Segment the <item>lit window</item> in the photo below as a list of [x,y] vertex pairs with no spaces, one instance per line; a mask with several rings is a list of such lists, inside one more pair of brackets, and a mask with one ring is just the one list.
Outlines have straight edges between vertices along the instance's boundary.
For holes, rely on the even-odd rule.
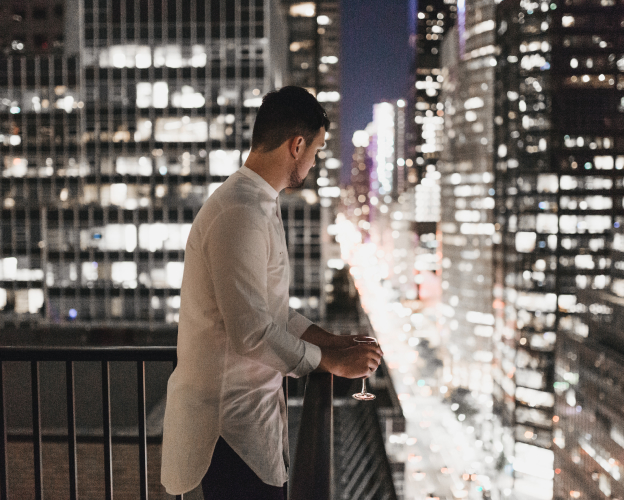
[[317,23],[320,25],[329,25],[331,22],[330,18],[327,16],[325,15],[321,15],[317,17]]
[[0,260],[0,279],[8,281],[16,280],[17,276],[17,266],[18,262],[16,257],[8,257]]
[[118,157],[116,161],[116,172],[122,175],[133,175],[150,176],[152,173],[152,164],[150,159],[146,157]]
[[316,6],[315,2],[302,2],[291,5],[289,10],[289,14],[294,17],[314,17],[316,14]]
[[166,282],[168,287],[172,288],[177,289],[181,288],[182,281],[184,268],[184,262],[168,262],[166,265]]
[[295,41],[291,43],[289,48],[291,52],[297,52],[300,50],[308,50],[313,48],[314,46],[314,41],[312,40],[306,40],[302,41]]
[[108,67],[125,68],[147,68],[151,66],[151,54],[149,46],[125,45],[116,45],[100,51],[99,58],[99,65],[104,68]]
[[114,283],[122,286],[125,288],[137,288],[137,264],[134,262],[129,262],[113,262],[111,269],[111,278]]
[[611,156],[594,156],[594,164],[597,169],[609,170],[613,169],[614,165],[614,158]]
[[340,191],[341,193],[340,187],[336,186],[328,186],[326,187],[320,187],[318,191],[319,196],[323,198],[336,198],[340,197]]
[[168,84],[165,82],[156,82],[153,86],[153,106],[156,108],[166,108],[168,104]]
[[109,224],[103,227],[81,230],[80,235],[80,244],[81,250],[86,250],[93,248],[106,251],[113,251],[118,250],[132,252],[136,248],[137,242],[137,236],[136,227],[132,224]]
[[201,45],[196,45],[192,47],[191,67],[206,67],[207,57],[205,50],[205,47]]
[[340,160],[336,158],[328,158],[325,163],[325,167],[328,169],[336,169],[340,168],[342,164]]
[[484,106],[484,100],[479,97],[474,97],[465,101],[464,106],[465,109],[467,110],[480,108]]
[[136,102],[136,106],[139,108],[147,108],[151,106],[152,88],[152,84],[145,82],[137,83],[136,91],[137,95]]
[[150,120],[142,118],[137,120],[137,125],[136,130],[134,134],[134,141],[137,142],[147,141],[150,139],[152,131],[152,123]]
[[161,67],[166,66],[172,68],[179,68],[184,66],[182,58],[181,47],[173,45],[156,48],[154,52],[154,67]]
[[153,224],[141,224],[139,227],[139,248],[153,252],[160,250],[184,250],[192,224],[171,224],[155,223]]
[[565,27],[573,27],[575,23],[575,20],[573,16],[569,15],[565,15],[563,16],[562,17],[562,26]]
[[153,85],[146,82],[139,82],[136,89],[137,94],[136,103],[137,107],[142,108],[147,108],[151,106],[158,108],[166,108],[168,104],[168,84],[165,82],[155,82]]
[[83,286],[87,284],[98,280],[99,275],[98,274],[98,266],[97,262],[83,262],[81,268],[81,282]]
[[155,134],[155,140],[161,142],[205,142],[208,138],[208,127],[205,119],[198,117],[184,117],[180,118],[174,117],[166,117],[156,119]]
[[320,91],[317,96],[317,100],[320,102],[337,102],[340,100],[340,96],[339,92],[335,91],[330,91],[326,92],[324,91]]
[[135,55],[136,67],[139,68],[149,68],[151,65],[151,56],[150,47],[145,46],[138,47]]
[[205,99],[202,94],[197,92],[190,86],[183,86],[180,92],[174,92],[172,95],[172,106],[179,108],[199,108],[205,106]]
[[575,265],[578,269],[594,269],[595,265],[593,260],[593,256],[585,254],[586,255],[576,255],[574,259]]
[[541,193],[556,193],[558,190],[558,180],[557,175],[553,174],[539,174],[537,180],[537,191]]
[[37,314],[44,304],[44,293],[42,289],[37,289],[33,288],[27,290],[28,304],[28,313],[33,314]]
[[260,107],[262,103],[262,97],[255,97],[251,98],[248,98],[244,100],[243,105],[246,107]]
[[3,176],[8,177],[24,177],[27,172],[28,160],[24,158],[5,156],[4,161],[4,168]]
[[222,150],[214,150],[209,152],[209,164],[210,174],[216,176],[228,176],[237,171],[240,167],[241,155],[239,150],[228,151]]
[[515,243],[516,251],[523,253],[530,253],[534,251],[536,246],[536,232],[517,232],[515,238]]
[[536,68],[545,69],[549,69],[550,65],[542,55],[538,54],[527,55],[522,57],[521,62],[521,67],[526,70],[530,70]]

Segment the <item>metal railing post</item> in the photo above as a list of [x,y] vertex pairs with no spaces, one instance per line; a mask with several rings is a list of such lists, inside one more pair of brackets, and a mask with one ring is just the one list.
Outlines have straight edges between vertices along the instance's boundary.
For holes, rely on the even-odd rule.
[[330,500],[333,496],[333,377],[330,373],[309,374],[306,385],[293,472],[290,499],[295,500]]
[[102,400],[103,422],[104,448],[104,461],[105,483],[105,495],[107,500],[112,500],[113,496],[113,475],[112,452],[111,421],[110,394],[110,361],[102,361]]
[[5,500],[8,498],[7,455],[7,433],[5,405],[4,365],[4,364],[0,359],[0,444],[1,448],[0,453],[0,499]]
[[41,414],[40,403],[40,392],[39,361],[31,361],[32,420],[33,436],[33,447],[35,491],[35,500],[43,500],[43,481],[42,458]]
[[[147,499],[149,495],[147,461],[147,421],[145,361],[173,362],[175,368],[176,356],[176,348],[171,346],[0,346],[0,500],[8,500],[8,457],[7,438],[13,436],[7,429],[7,413],[5,361],[18,361],[30,363],[31,373],[32,431],[34,471],[34,492],[36,500],[43,499],[44,494],[43,479],[40,361],[61,361],[65,363],[66,392],[69,499],[74,500],[78,499],[77,446],[75,370],[75,362],[95,361],[101,364],[101,381],[104,457],[105,498],[109,500],[113,499],[113,470],[110,361],[136,362],[137,370],[138,408],[139,419],[138,428],[138,439],[140,455],[140,499]],[[183,494],[176,497],[183,500]]]
[[137,361],[137,385],[138,419],[139,443],[139,460],[140,496],[141,500],[148,500],[148,485],[147,462],[146,416],[145,374],[145,361]]
[[70,500],[77,500],[78,475],[77,474],[77,452],[76,429],[75,400],[74,367],[73,361],[66,361],[66,372],[67,412],[68,444],[69,480],[70,496]]

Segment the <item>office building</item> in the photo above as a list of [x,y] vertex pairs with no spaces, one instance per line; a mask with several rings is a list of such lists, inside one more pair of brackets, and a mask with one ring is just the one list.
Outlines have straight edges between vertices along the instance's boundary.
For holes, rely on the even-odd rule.
[[[3,22],[3,44],[0,59],[0,165],[1,219],[0,238],[0,324],[2,328],[47,324],[158,327],[177,323],[185,241],[195,214],[212,191],[242,164],[248,151],[255,112],[266,92],[285,84],[287,75],[286,14],[277,0],[126,2],[110,0],[70,0],[43,7],[37,2],[3,3],[0,9]],[[294,262],[294,290],[309,283],[298,270]],[[290,241],[297,246],[301,237],[291,231]],[[288,204],[285,213],[298,212]]]
[[[597,499],[624,498],[624,487],[621,476],[624,444],[624,408],[621,391],[624,362],[624,345],[621,326],[623,314],[621,296],[608,290],[581,290],[578,294],[577,307],[581,313],[577,324],[587,326],[586,335],[561,335],[557,342],[554,389],[556,396],[553,439],[555,476],[554,485],[554,495],[555,499],[572,498]],[[618,263],[620,256],[612,256]]]
[[[588,336],[588,326],[582,319],[584,308],[579,298],[586,291],[606,290],[612,281],[607,254],[614,228],[620,224],[622,172],[624,165],[620,98],[624,87],[617,76],[624,63],[617,50],[620,28],[614,3],[590,4],[504,0],[497,8],[498,55],[496,70],[495,103],[495,228],[494,243],[496,322],[495,337],[500,340],[499,408],[515,426],[515,492],[551,499],[554,481],[556,498],[562,498],[558,470],[572,449],[556,445],[561,422],[566,420],[553,409],[566,406],[562,399],[573,401],[569,391],[555,393],[555,378],[569,363],[565,360],[571,340]],[[580,404],[569,408],[581,414],[573,419],[592,419],[592,410]],[[581,498],[580,489],[567,491],[565,498]]]
[[408,117],[410,136],[409,157],[414,159],[415,165],[407,165],[416,169],[415,175],[418,181],[424,177],[429,165],[436,166],[443,139],[443,123],[444,109],[439,95],[443,80],[441,73],[440,52],[442,43],[447,32],[453,25],[457,16],[457,7],[454,1],[434,0],[418,2],[416,37],[415,72],[412,76],[412,86],[408,101]]
[[[494,323],[492,289],[493,282],[492,251],[494,229],[493,166],[493,105],[495,53],[495,5],[493,1],[458,2],[457,23],[446,35],[441,47],[441,88],[439,101],[443,104],[444,133],[438,166],[441,176],[441,217],[439,227],[442,237],[442,315],[440,319],[442,334],[446,340],[441,355],[444,363],[445,381],[451,389],[469,391],[475,410],[470,423],[486,448],[497,458],[503,453],[503,440],[494,422],[492,411],[492,376]],[[508,454],[513,453],[513,441],[507,440],[508,448]]]
[[[306,88],[315,94],[326,110],[331,123],[326,140],[326,148],[319,153],[317,167],[306,180],[305,188],[318,190],[324,187],[339,187],[341,162],[339,158],[340,142],[340,19],[339,1],[335,0],[319,0],[315,2],[290,0],[286,3],[288,8],[289,44],[289,68],[288,83]],[[332,197],[326,194],[336,194],[335,190],[320,190],[322,198],[326,198],[325,203],[328,207]]]
[[[327,287],[331,287],[330,273],[324,273],[332,253],[331,244],[327,235],[327,227],[332,219],[336,204],[340,197],[340,175],[342,163],[339,158],[340,144],[340,16],[339,3],[335,0],[321,0],[314,2],[293,0],[283,2],[286,9],[289,32],[288,37],[288,68],[287,83],[306,88],[315,95],[325,108],[331,123],[326,135],[326,147],[318,153],[316,166],[306,178],[303,188],[298,193],[310,207],[311,213],[318,214],[318,221],[309,226],[301,220],[299,224],[318,241],[325,240],[320,246],[320,252],[313,251],[304,261],[298,261],[300,252],[292,246],[291,259],[296,259],[290,276],[294,282],[291,293],[295,297],[292,302],[304,314],[314,320],[323,319],[325,305],[329,297],[325,295]],[[301,281],[303,274],[307,279]]]

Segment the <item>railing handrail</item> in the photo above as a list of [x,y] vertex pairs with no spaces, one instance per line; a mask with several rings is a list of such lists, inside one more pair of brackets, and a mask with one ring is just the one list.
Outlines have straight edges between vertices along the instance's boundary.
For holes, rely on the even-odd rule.
[[113,466],[112,443],[110,375],[110,362],[119,361],[136,362],[137,407],[138,427],[140,499],[148,500],[147,439],[145,375],[145,362],[150,361],[173,362],[174,368],[177,361],[177,351],[175,346],[116,345],[100,345],[60,346],[37,346],[33,345],[13,346],[0,346],[0,498],[8,500],[10,491],[7,474],[7,437],[6,404],[4,382],[4,362],[17,361],[31,362],[31,373],[33,446],[35,497],[38,500],[43,498],[42,443],[42,432],[40,402],[40,362],[55,361],[65,362],[67,414],[70,500],[78,500],[77,435],[75,412],[74,362],[95,361],[101,363],[101,378],[105,489],[106,500],[113,500]]
[[294,463],[293,464],[292,484],[290,488],[290,500],[330,500],[333,496],[333,376],[328,373],[314,373],[309,375],[307,379]]
[[176,361],[176,346],[170,346],[98,346],[89,345],[85,346],[0,346],[0,361]]

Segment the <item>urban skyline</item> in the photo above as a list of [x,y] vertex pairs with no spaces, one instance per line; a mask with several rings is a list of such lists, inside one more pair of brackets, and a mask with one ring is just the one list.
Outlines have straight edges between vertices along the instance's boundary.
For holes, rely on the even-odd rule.
[[[410,88],[402,97],[380,100],[371,107],[369,125],[353,134],[352,144],[341,143],[341,28],[346,22],[338,0],[215,0],[161,3],[90,0],[43,3],[33,0],[0,7],[0,21],[8,27],[0,39],[0,168],[0,329],[81,327],[176,329],[186,237],[196,212],[211,193],[243,164],[249,150],[254,114],[266,92],[292,83],[309,89],[327,109],[332,124],[314,170],[303,187],[280,196],[291,267],[291,305],[321,323],[335,295],[333,276],[347,267],[368,316],[390,358],[400,352],[410,359],[387,363],[409,421],[416,396],[442,400],[482,453],[479,466],[456,472],[466,498],[478,498],[485,491],[498,499],[624,498],[621,469],[624,458],[624,397],[618,371],[623,367],[624,343],[619,332],[623,292],[624,154],[624,61],[621,6],[612,0],[533,2],[526,0],[430,0],[404,3],[410,21],[404,42],[414,52],[408,61]],[[437,494],[439,489],[457,489],[452,480],[424,479],[422,469],[406,469],[404,491]],[[375,319],[390,311],[393,321]]]

